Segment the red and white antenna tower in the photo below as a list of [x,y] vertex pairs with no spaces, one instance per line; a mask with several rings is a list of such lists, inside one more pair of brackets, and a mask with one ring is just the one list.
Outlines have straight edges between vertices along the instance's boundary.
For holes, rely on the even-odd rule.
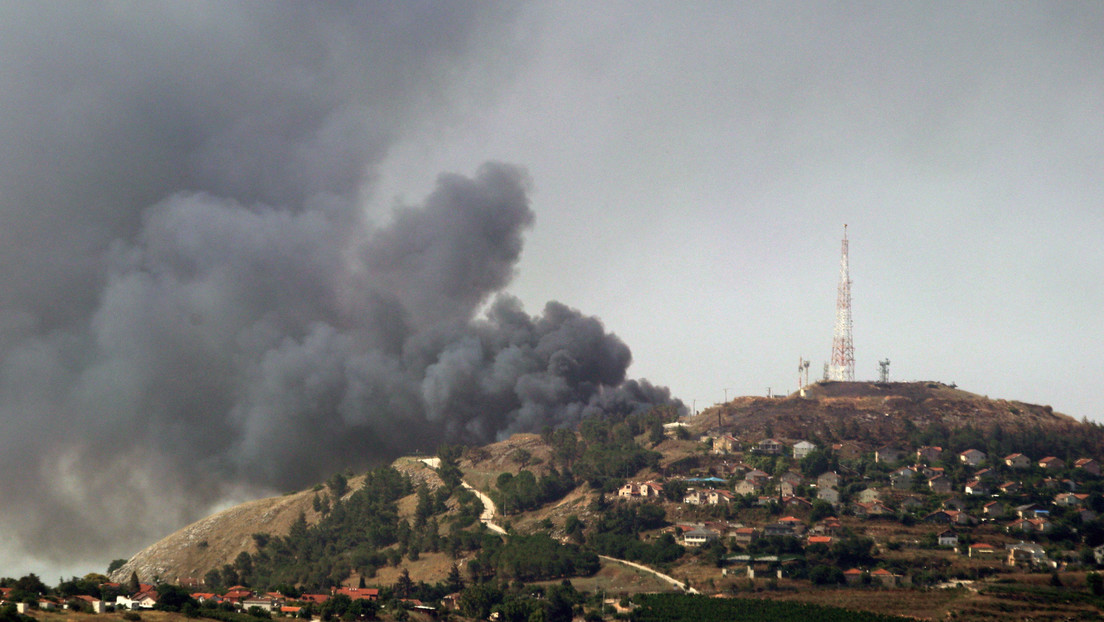
[[848,267],[848,249],[847,226],[845,223],[841,259],[835,325],[831,360],[828,379],[840,381],[854,381],[854,372],[855,368],[853,344],[852,340],[851,285]]

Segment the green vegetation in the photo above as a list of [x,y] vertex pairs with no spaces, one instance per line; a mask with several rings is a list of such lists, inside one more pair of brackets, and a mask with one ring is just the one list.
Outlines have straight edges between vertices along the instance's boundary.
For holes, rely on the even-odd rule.
[[780,622],[816,620],[820,622],[889,622],[907,620],[904,618],[801,603],[752,599],[719,599],[702,596],[678,594],[644,594],[633,598],[639,607],[632,612],[630,619],[637,622]]

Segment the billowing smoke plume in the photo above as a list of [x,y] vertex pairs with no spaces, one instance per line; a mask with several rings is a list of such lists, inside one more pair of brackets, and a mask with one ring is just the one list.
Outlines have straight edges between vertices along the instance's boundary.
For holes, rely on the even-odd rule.
[[[516,431],[570,423],[607,409],[628,410],[669,400],[668,391],[626,378],[630,350],[595,319],[554,301],[534,318],[504,292],[522,251],[523,233],[533,222],[525,172],[507,164],[487,163],[472,176],[442,175],[424,203],[371,219],[361,203],[376,167],[407,124],[428,122],[456,81],[510,68],[509,18],[488,5],[392,3],[181,4],[3,4],[0,25],[0,294],[0,479],[1,575],[43,567],[65,568],[127,555],[155,537],[235,497],[303,485],[345,467],[444,442],[482,442]],[[467,87],[493,91],[493,79]]]

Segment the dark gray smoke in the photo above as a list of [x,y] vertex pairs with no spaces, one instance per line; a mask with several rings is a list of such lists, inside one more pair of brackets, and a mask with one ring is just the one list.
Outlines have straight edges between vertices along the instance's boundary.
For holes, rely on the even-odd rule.
[[[514,432],[574,422],[604,410],[629,410],[669,400],[668,390],[625,378],[631,352],[596,319],[553,301],[535,318],[502,291],[514,274],[526,228],[533,224],[525,172],[511,165],[487,163],[471,177],[443,174],[424,203],[372,220],[361,205],[375,168],[408,123],[429,122],[456,80],[509,69],[511,16],[488,4],[431,3],[279,4],[133,3],[33,4],[0,3],[0,381],[2,574],[104,565],[221,503],[261,492],[303,486],[339,469],[444,442],[484,442]],[[466,87],[493,90],[494,80]]]

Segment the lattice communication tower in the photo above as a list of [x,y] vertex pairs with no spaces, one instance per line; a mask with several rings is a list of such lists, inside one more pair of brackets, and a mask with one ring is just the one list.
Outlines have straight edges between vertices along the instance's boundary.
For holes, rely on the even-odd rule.
[[845,223],[843,237],[835,323],[832,353],[829,374],[830,380],[854,382],[854,373],[855,367],[852,334],[851,293],[851,281],[849,277],[847,226]]

